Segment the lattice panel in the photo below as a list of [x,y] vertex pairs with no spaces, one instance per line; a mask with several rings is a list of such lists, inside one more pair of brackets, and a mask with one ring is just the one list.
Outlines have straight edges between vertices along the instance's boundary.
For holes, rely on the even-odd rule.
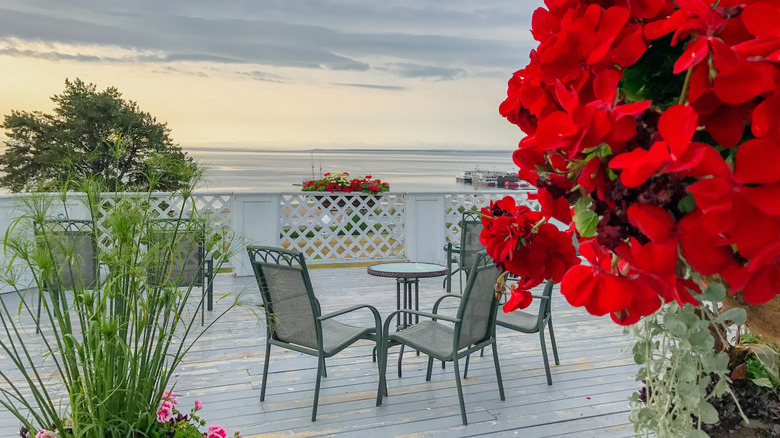
[[510,195],[514,196],[516,203],[526,205],[531,208],[538,211],[540,207],[537,200],[527,200],[527,192],[519,192],[515,194],[509,194],[505,192],[496,193],[486,192],[472,192],[468,193],[454,193],[445,195],[445,212],[446,217],[445,222],[447,228],[446,235],[452,243],[460,242],[460,222],[463,212],[468,210],[479,211],[483,208],[489,207],[491,200],[496,201]]
[[299,194],[281,194],[281,224],[280,245],[285,248],[298,250],[306,254],[307,262],[318,263],[383,259],[387,260],[402,259],[404,252],[404,220],[405,201],[402,195],[384,194],[379,196],[347,194],[320,194],[303,193]]
[[[201,217],[212,220],[207,225],[208,240],[214,243],[214,250],[226,250],[233,238],[233,233],[231,229],[230,200],[231,196],[227,194],[194,194],[185,204],[183,199],[179,196],[172,196],[164,194],[160,194],[151,198],[149,208],[151,212],[151,217],[164,218],[176,218],[183,209],[184,211],[183,217],[188,217],[194,209],[199,211]],[[124,194],[120,197],[115,197],[110,194],[104,194],[101,205],[103,211],[108,210],[120,202],[142,203],[146,202],[146,195],[137,196]],[[109,234],[104,232],[102,240],[98,244],[106,251],[113,243],[110,239]],[[105,231],[105,217],[101,216],[98,220],[98,226]]]

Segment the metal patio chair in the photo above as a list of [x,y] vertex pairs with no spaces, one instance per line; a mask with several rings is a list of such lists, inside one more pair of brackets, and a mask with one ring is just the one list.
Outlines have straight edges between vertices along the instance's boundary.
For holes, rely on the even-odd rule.
[[[272,345],[318,357],[318,364],[312,412],[312,421],[316,420],[319,393],[321,378],[327,376],[325,369],[325,359],[334,355],[361,339],[376,341],[379,363],[382,359],[382,352],[379,348],[381,340],[381,321],[378,311],[370,305],[357,305],[325,315],[321,314],[320,304],[314,294],[304,257],[300,252],[278,248],[249,245],[247,249],[262,297],[267,318],[267,331],[266,350],[260,399],[264,402],[268,374],[270,351]],[[336,322],[333,318],[363,308],[370,310],[374,316],[375,327],[357,327]]]
[[[459,282],[459,290],[462,294],[463,288],[463,276],[468,277],[469,271],[477,254],[485,249],[484,245],[480,242],[480,235],[483,228],[481,217],[481,213],[473,211],[464,211],[462,215],[461,224],[460,243],[453,245],[450,241],[446,244],[448,273],[444,280],[447,293],[451,292],[452,275],[458,272]],[[457,268],[453,271],[453,264],[457,264]]]
[[557,348],[554,335],[551,310],[551,304],[553,285],[552,281],[547,281],[542,295],[533,295],[533,297],[540,300],[539,309],[537,314],[516,310],[505,314],[501,309],[498,309],[496,324],[499,326],[527,334],[539,333],[542,353],[548,385],[552,385],[552,381],[548,355],[546,347],[544,332],[545,324],[549,329],[555,364],[560,365]]
[[[458,360],[487,346],[492,346],[497,381],[501,400],[505,399],[496,347],[495,328],[497,302],[495,284],[500,275],[491,258],[483,252],[476,255],[469,271],[468,281],[463,295],[447,294],[437,300],[435,308],[444,298],[456,298],[461,300],[455,317],[412,310],[401,310],[391,313],[384,322],[384,334],[380,357],[381,364],[380,381],[377,397],[377,406],[381,405],[383,396],[387,394],[386,375],[388,349],[395,345],[409,346],[429,356],[426,381],[430,381],[432,372],[433,360],[452,361],[453,365],[463,424],[467,425],[467,419],[458,364]],[[390,332],[389,327],[397,313],[407,313],[432,319],[408,327],[397,332]],[[439,321],[453,322],[454,327],[443,324]]]
[[213,307],[213,281],[214,277],[213,258],[207,253],[205,242],[206,236],[204,223],[184,218],[180,219],[161,219],[152,221],[149,229],[150,247],[158,252],[152,256],[156,262],[151,266],[148,273],[148,281],[158,286],[187,287],[201,287],[201,300],[199,306],[201,313],[202,326],[205,322],[205,310],[211,311]]
[[61,291],[81,289],[89,290],[100,284],[99,265],[97,257],[97,244],[92,227],[92,221],[86,220],[47,220],[35,231],[38,236],[40,244],[47,244],[53,257],[53,268],[58,271],[47,278],[42,279],[43,290],[38,294],[38,301],[36,323],[36,333],[40,332],[40,321],[43,297],[44,291],[48,291],[54,301],[58,300]]

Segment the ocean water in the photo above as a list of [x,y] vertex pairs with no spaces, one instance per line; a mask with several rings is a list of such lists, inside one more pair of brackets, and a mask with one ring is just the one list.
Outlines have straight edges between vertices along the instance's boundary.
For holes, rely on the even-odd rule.
[[370,175],[390,184],[391,191],[469,191],[486,189],[456,182],[455,176],[466,170],[480,169],[484,170],[513,171],[517,170],[511,159],[512,150],[500,151],[376,150],[348,150],[284,151],[202,148],[186,148],[184,149],[207,168],[207,177],[200,190],[217,191],[298,191],[303,180],[317,178],[323,173],[347,172],[352,176],[360,177]]

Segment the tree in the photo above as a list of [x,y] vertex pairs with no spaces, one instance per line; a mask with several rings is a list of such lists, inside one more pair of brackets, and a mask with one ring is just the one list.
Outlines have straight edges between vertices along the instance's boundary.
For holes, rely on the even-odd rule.
[[5,156],[0,157],[0,169],[6,174],[0,178],[0,184],[14,192],[61,189],[70,181],[90,177],[102,180],[106,188],[117,191],[152,189],[162,191],[178,190],[199,173],[199,167],[180,147],[172,142],[169,129],[165,123],[160,123],[149,113],[141,111],[135,102],[124,100],[120,92],[112,86],[98,93],[94,84],[86,84],[78,78],[72,81],[66,79],[64,92],[51,98],[56,104],[53,114],[46,114],[39,111],[29,112],[13,110],[10,115],[5,116],[3,126],[7,136]]

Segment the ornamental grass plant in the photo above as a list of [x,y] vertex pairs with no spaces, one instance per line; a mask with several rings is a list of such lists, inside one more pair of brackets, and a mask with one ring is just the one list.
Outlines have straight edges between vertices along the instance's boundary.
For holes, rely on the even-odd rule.
[[[182,205],[177,216],[165,218],[174,232],[159,232],[160,215],[151,192],[131,194],[120,193],[104,194],[98,181],[88,180],[81,185],[81,192],[56,199],[53,195],[35,194],[20,196],[19,216],[4,236],[5,260],[10,263],[2,270],[2,282],[14,292],[0,296],[0,347],[17,367],[0,370],[0,404],[17,418],[30,436],[46,431],[60,437],[123,438],[175,436],[157,417],[164,395],[175,386],[174,372],[187,353],[209,327],[234,306],[233,302],[201,328],[199,306],[205,306],[200,287],[190,280],[182,281],[180,253],[175,249],[191,230],[205,229],[205,251],[215,253],[214,270],[218,270],[230,254],[218,238],[208,238],[210,222],[199,214],[189,189],[172,195],[169,202]],[[74,209],[84,211],[88,238],[95,243],[94,249],[100,266],[94,285],[87,280],[87,273],[80,270],[83,260],[72,239],[52,225],[71,220]],[[69,196],[75,196],[83,202],[81,210],[66,206]],[[38,291],[42,291],[41,318],[37,320]],[[65,211],[65,215],[55,216],[55,211]],[[219,241],[221,251],[212,251]],[[35,324],[40,324],[40,333],[35,333]]]
[[[645,382],[644,396],[633,398],[631,419],[638,434],[654,434],[657,438],[715,436],[722,417],[711,401],[734,396],[733,381],[741,361],[733,360],[742,347],[734,332],[744,326],[769,340],[780,340],[780,179],[780,50],[780,2],[765,0],[548,0],[533,14],[531,34],[538,43],[527,66],[513,74],[498,112],[525,133],[513,155],[520,177],[536,187],[541,210],[535,213],[507,198],[484,209],[482,241],[499,266],[522,278],[512,294],[524,294],[511,302],[525,305],[527,290],[548,279],[561,284],[561,292],[572,305],[625,326],[635,335],[634,357],[641,366],[637,379]],[[777,362],[753,351],[753,357],[774,377],[780,374]],[[571,234],[576,235],[579,253],[588,263],[581,263],[572,245]],[[566,233],[548,224],[554,219],[570,227]],[[746,428],[749,418],[740,411]]]

